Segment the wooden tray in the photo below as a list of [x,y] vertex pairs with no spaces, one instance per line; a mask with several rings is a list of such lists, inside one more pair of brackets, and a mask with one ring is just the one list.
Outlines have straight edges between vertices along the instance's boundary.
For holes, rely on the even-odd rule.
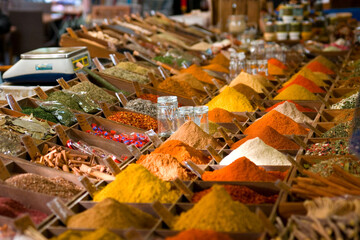
[[[350,111],[354,113],[355,109],[325,109],[322,113],[322,114],[326,119],[326,120],[322,117],[320,117],[320,121],[323,122],[328,122],[326,121],[333,122],[334,122],[334,118],[339,114],[343,112],[345,110]],[[342,121],[337,121],[340,122],[344,122]]]

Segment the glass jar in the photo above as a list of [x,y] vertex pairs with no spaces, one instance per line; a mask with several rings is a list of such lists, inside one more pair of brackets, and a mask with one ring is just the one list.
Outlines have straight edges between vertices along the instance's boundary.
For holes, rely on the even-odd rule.
[[195,120],[194,119],[194,107],[192,106],[186,106],[178,108],[178,120],[179,126],[183,124],[187,121]]
[[158,97],[158,102],[157,104],[158,110],[157,114],[158,118],[158,135],[161,137],[168,137],[177,130],[177,113],[178,107],[177,96],[161,96],[163,97]]
[[238,69],[237,65],[238,61],[237,60],[237,54],[236,52],[232,52],[230,55],[230,60],[229,71],[229,75],[232,81],[237,75],[237,67]]
[[228,20],[229,24],[228,29],[229,29],[229,33],[237,35],[242,33],[246,30],[246,26],[245,15],[230,15]]
[[209,128],[208,113],[209,109],[208,106],[197,106],[195,107],[194,108],[194,121],[197,125],[201,127],[204,132],[209,133]]

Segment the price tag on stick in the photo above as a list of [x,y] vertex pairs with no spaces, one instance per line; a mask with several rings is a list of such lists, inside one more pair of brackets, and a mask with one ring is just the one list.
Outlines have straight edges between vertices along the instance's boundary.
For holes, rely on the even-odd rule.
[[214,97],[210,90],[205,86],[203,87],[209,98],[212,99]]
[[121,92],[116,92],[115,94],[117,97],[119,101],[122,105],[124,107],[127,105],[128,101],[124,94]]
[[161,139],[158,136],[154,131],[153,129],[150,130],[145,132],[145,133],[149,138],[152,142],[156,148],[160,146],[162,143]]
[[89,80],[84,73],[76,73],[77,76],[81,82],[89,82]]
[[116,55],[114,54],[109,54],[110,58],[112,61],[114,66],[118,64],[120,62]]
[[62,126],[59,124],[58,124],[54,126],[54,128],[63,146],[66,146],[68,140],[70,140]]
[[184,162],[186,167],[199,177],[201,180],[201,177],[204,173],[205,171],[200,168],[194,163],[190,160]]
[[106,118],[112,115],[112,111],[110,110],[105,102],[101,102],[100,104],[99,102],[99,105],[103,112]]
[[174,223],[174,216],[159,202],[157,201],[152,204],[153,209],[156,211],[156,212],[168,226],[169,228],[173,228],[172,227]]
[[232,121],[242,133],[244,133],[246,128],[245,129],[245,125],[244,127],[235,117]]
[[212,146],[208,145],[206,148],[207,150],[210,154],[215,160],[218,164],[219,163],[223,160],[222,159],[221,157],[217,152]]
[[65,78],[60,78],[56,80],[63,89],[70,89],[70,85],[63,79]]
[[130,152],[131,152],[135,159],[139,159],[139,158],[141,155],[141,153],[139,149],[133,144],[132,144],[128,146],[127,147]]
[[190,202],[192,202],[192,198],[194,194],[179,178],[176,178],[174,181],[175,186],[181,191]]
[[110,170],[113,174],[115,176],[121,172],[120,168],[118,166],[111,157],[106,157],[108,158],[104,159],[106,166],[109,167]]
[[91,133],[92,129],[86,118],[84,114],[77,114],[75,115],[79,124],[81,129],[86,132],[86,131],[90,131]]
[[136,95],[138,97],[139,97],[144,94],[143,93],[142,91],[139,83],[135,81],[132,82],[132,83],[135,89]]
[[40,99],[44,100],[48,98],[48,95],[43,91],[41,87],[37,86],[39,87],[35,87],[34,90],[37,95]]
[[9,105],[12,110],[16,111],[21,112],[22,110],[20,106],[15,99],[11,94],[6,94],[6,98]]
[[18,231],[23,232],[29,227],[36,228],[33,222],[28,214],[25,214],[20,217],[16,218],[13,223]]
[[39,156],[41,153],[37,146],[35,144],[31,136],[27,135],[23,135],[22,137],[21,135],[21,140],[25,147],[32,160],[35,160],[38,154]]
[[11,176],[9,172],[1,159],[0,160],[0,179],[4,181],[5,180],[9,178]]
[[51,201],[46,204],[51,211],[66,225],[68,218],[74,215],[74,212],[68,208],[65,204],[60,198],[56,197],[55,199]]
[[34,240],[47,240],[47,238],[46,238],[39,232],[34,228],[30,226],[24,231],[24,234]]
[[316,128],[311,125],[310,123],[306,122],[305,121],[305,125],[313,131],[316,135],[321,136],[322,134],[322,132]]
[[223,127],[220,127],[216,130],[218,130],[224,139],[225,141],[228,145],[229,146],[231,147],[234,143],[234,142],[228,135]]
[[86,176],[82,176],[78,178],[81,183],[85,188],[93,199],[94,197],[94,195],[96,191],[96,188]]
[[293,138],[294,142],[300,146],[305,150],[307,149],[307,147],[306,143],[301,140],[298,136],[294,135],[292,135],[292,140]]
[[196,106],[200,106],[201,104],[199,100],[196,96],[193,96],[192,99],[195,105]]

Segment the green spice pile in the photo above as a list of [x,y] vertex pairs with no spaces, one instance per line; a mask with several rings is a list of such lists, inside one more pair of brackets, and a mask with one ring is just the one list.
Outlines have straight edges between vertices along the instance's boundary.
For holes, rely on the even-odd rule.
[[187,61],[185,59],[181,58],[174,58],[173,56],[169,55],[167,55],[162,56],[156,56],[154,59],[154,60],[159,61],[168,65],[172,66],[181,67],[183,62],[187,63]]
[[350,133],[352,128],[351,127],[351,121],[349,121],[347,122],[341,123],[330,129],[321,135],[321,137],[326,138],[335,138],[344,137],[348,137]]
[[28,134],[32,137],[36,139],[47,139],[51,137],[55,134],[54,130],[51,128],[47,122],[42,122],[31,116],[15,117],[13,117],[5,115],[0,115],[0,126],[1,128],[10,130],[23,134]]
[[154,118],[157,118],[157,104],[153,103],[149,100],[145,100],[140,98],[138,98],[128,102],[125,107],[125,109],[127,109],[144,114],[149,115]]
[[338,140],[334,141],[327,141],[325,142],[312,144],[306,151],[305,155],[317,156],[336,155],[344,155],[349,154],[348,141],[346,140]]
[[111,198],[108,198],[96,204],[96,205],[91,208],[70,217],[67,222],[67,228],[85,228],[97,229],[103,227],[111,229],[124,229],[132,227],[136,229],[151,228],[157,223],[157,219],[150,215],[134,207],[129,206],[121,203]]
[[45,100],[48,101],[54,101],[58,102],[67,107],[74,110],[82,111],[82,109],[76,101],[68,94],[62,91],[56,91],[52,93],[51,93],[47,99]]
[[66,126],[70,126],[76,123],[77,121],[75,115],[66,107],[60,103],[56,101],[47,101],[43,102],[39,102],[39,106],[47,112],[51,113],[61,124]]
[[138,82],[142,84],[148,84],[150,81],[147,76],[146,76],[128,71],[117,67],[115,66],[113,66],[102,71],[102,73],[104,73],[110,75],[130,81],[134,81]]
[[38,118],[42,119],[55,123],[59,123],[59,122],[56,117],[51,114],[51,113],[46,111],[40,107],[36,107],[38,108],[24,108],[22,109],[22,113],[29,115],[33,114],[33,116]]
[[117,101],[117,99],[113,96],[111,95],[101,88],[92,83],[88,81],[86,81],[77,84],[71,87],[70,90],[71,91],[79,93],[85,93],[86,96],[91,99],[97,102],[105,102],[110,104],[118,102]]
[[343,99],[337,103],[333,104],[331,107],[331,109],[350,109],[355,108],[356,102],[358,95],[358,93],[356,93],[347,98]]
[[329,177],[333,172],[333,165],[337,165],[344,169],[346,171],[352,174],[356,174],[356,175],[360,174],[360,162],[353,159],[349,157],[341,156],[343,157],[337,157],[329,159],[323,160],[310,166],[308,170],[312,172],[317,173],[324,177]]
[[16,155],[23,149],[19,135],[16,134],[8,130],[4,129],[0,129],[0,151],[1,153],[15,156]]

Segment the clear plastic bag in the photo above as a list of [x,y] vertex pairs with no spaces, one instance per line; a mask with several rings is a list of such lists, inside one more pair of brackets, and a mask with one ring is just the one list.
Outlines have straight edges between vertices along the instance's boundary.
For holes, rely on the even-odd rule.
[[46,111],[50,112],[61,124],[66,126],[70,126],[76,123],[77,121],[76,117],[75,116],[71,111],[71,110],[64,106],[60,103],[56,101],[49,101],[41,102],[43,101],[39,101],[37,102],[40,107]]
[[79,105],[83,110],[84,112],[89,113],[95,113],[101,110],[97,104],[91,99],[88,97],[86,93],[82,92],[74,92],[66,90],[63,90],[64,93],[71,95],[71,96]]

